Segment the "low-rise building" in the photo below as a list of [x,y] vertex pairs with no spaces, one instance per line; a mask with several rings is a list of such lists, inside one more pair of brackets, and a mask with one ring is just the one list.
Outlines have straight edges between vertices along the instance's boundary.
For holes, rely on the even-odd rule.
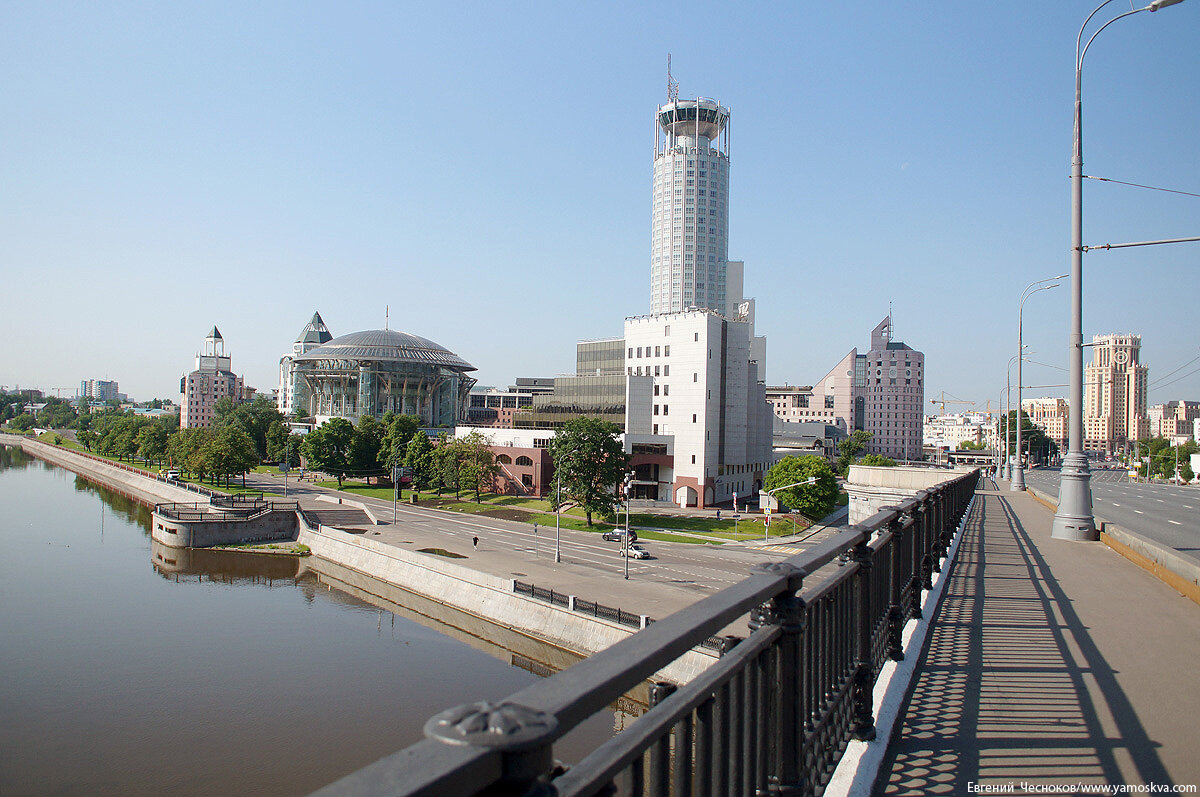
[[1022,400],[1021,408],[1033,425],[1038,427],[1047,437],[1055,442],[1061,452],[1066,452],[1068,448],[1069,422],[1069,402],[1064,398],[1035,398]]
[[1150,425],[1150,435],[1168,438],[1194,438],[1194,423],[1200,419],[1200,402],[1177,400],[1150,407],[1148,413]]
[[986,421],[984,416],[977,414],[949,414],[951,415],[928,416],[924,419],[923,430],[923,446],[946,449],[951,451],[956,450],[964,443],[978,445],[984,442]]

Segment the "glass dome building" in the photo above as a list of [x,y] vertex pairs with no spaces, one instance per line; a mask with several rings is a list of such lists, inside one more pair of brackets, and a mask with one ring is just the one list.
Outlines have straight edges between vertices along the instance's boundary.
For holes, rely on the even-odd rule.
[[335,416],[355,420],[364,415],[381,416],[388,412],[417,415],[425,427],[452,426],[465,416],[469,392],[476,380],[467,374],[477,369],[448,349],[428,339],[390,329],[357,332],[333,338],[292,358],[296,383],[303,383],[303,394],[308,400],[308,412],[319,424]]

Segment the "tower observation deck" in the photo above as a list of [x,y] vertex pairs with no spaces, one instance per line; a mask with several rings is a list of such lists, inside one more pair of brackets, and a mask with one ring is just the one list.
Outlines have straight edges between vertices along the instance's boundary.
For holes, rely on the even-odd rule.
[[651,274],[651,313],[678,312],[692,307],[712,309],[729,316],[734,309],[726,306],[726,267],[728,251],[729,110],[710,98],[688,100],[675,100],[656,109],[655,120]]

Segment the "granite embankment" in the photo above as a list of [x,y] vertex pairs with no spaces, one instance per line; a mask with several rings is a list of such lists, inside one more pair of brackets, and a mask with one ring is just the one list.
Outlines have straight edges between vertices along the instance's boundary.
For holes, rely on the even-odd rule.
[[70,470],[149,506],[159,503],[176,502],[181,503],[206,502],[211,490],[191,490],[145,471],[63,447],[53,445],[25,436],[0,433],[0,444],[19,447],[30,455]]

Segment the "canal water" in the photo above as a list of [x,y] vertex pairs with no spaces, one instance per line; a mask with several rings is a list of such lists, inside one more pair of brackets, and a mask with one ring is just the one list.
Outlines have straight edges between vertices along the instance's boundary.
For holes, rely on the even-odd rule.
[[[482,630],[439,626],[421,613],[339,584],[337,573],[305,560],[213,551],[181,552],[152,545],[148,508],[11,448],[0,447],[0,795],[47,794],[304,794],[422,738],[422,725],[436,711],[465,702],[499,699],[563,665],[561,651],[511,650]],[[558,755],[574,761],[627,722],[634,706],[597,716],[568,737]]]

